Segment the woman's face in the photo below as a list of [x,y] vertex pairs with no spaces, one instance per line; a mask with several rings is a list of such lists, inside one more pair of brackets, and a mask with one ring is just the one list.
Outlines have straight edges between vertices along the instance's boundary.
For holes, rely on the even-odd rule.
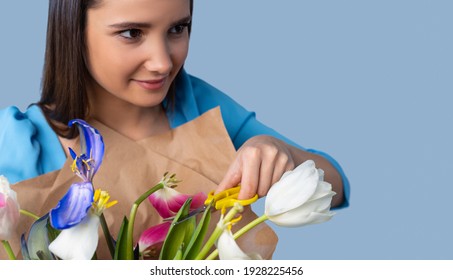
[[107,98],[112,98],[124,104],[130,104],[141,107],[153,107],[160,104],[165,97],[173,80],[187,57],[189,42],[188,26],[191,20],[189,0],[102,0],[99,5],[87,10],[86,40],[88,69],[93,78],[94,82],[88,89],[89,93],[96,100],[101,102]]

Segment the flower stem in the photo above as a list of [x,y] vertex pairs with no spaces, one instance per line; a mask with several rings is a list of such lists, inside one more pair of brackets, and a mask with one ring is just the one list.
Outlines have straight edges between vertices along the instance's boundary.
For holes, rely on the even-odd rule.
[[102,229],[105,237],[106,239],[107,245],[112,258],[113,260],[115,250],[111,235],[104,215],[103,212],[100,216],[100,220]]
[[135,219],[139,205],[154,192],[164,187],[164,183],[161,181],[156,185],[140,196],[134,203],[131,209],[127,230],[126,243],[127,248],[126,253],[126,259],[133,259],[133,232]]
[[247,232],[254,227],[263,222],[267,220],[269,218],[265,215],[262,215],[251,222],[233,234],[234,239],[236,239],[238,238]]
[[198,254],[195,259],[196,260],[202,260],[206,255],[214,244],[215,242],[220,236],[223,231],[223,228],[218,226],[217,225],[214,231],[211,235],[209,239],[205,245],[202,249]]
[[2,240],[2,243],[6,252],[8,255],[10,260],[16,260],[16,258],[10,245],[8,241],[6,240]]
[[[263,222],[267,220],[268,218],[266,215],[262,215],[251,222],[242,228],[233,235],[234,239],[236,239],[238,238],[247,232],[254,227]],[[218,255],[218,250],[216,249],[205,259],[207,260],[211,260],[215,259]]]
[[215,243],[222,233],[224,229],[227,225],[234,217],[237,213],[243,210],[242,205],[237,204],[233,207],[227,214],[224,218],[221,218],[212,234],[204,246],[198,254],[195,259],[196,260],[202,260],[207,254],[211,248]]
[[40,217],[34,214],[33,213],[23,209],[20,209],[19,212],[24,215],[32,218],[36,220],[38,220]]

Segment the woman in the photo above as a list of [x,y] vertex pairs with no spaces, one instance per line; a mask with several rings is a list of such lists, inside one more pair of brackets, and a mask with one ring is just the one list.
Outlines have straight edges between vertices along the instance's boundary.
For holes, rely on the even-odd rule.
[[12,107],[0,111],[0,144],[0,173],[5,175],[14,183],[61,168],[67,156],[67,147],[74,146],[77,135],[76,131],[65,126],[70,119],[78,118],[89,120],[93,118],[130,139],[137,140],[160,134],[191,120],[213,107],[220,106],[225,125],[237,151],[236,157],[216,191],[220,191],[241,184],[240,198],[249,198],[256,194],[263,197],[285,171],[290,170],[307,159],[314,159],[318,168],[325,170],[325,180],[331,183],[336,195],[331,203],[333,207],[347,206],[343,190],[348,188],[347,180],[338,164],[326,154],[316,151],[303,149],[257,121],[253,113],[247,111],[224,94],[201,80],[187,74],[182,68],[188,52],[193,1],[185,0],[70,0],[66,1],[50,0],[46,53],[41,100],[23,113]]

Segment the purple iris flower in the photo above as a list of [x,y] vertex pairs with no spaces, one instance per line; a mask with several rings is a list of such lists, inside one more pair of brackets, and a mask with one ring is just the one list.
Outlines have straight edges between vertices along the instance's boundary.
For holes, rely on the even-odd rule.
[[70,228],[80,223],[87,215],[93,201],[94,189],[92,183],[92,179],[102,162],[104,151],[104,143],[101,134],[94,128],[84,121],[79,119],[74,119],[69,122],[69,126],[76,124],[79,130],[81,149],[81,153],[79,156],[71,149],[69,149],[71,155],[74,160],[72,167],[73,172],[79,176],[83,181],[72,184],[65,196],[60,200],[56,207],[51,210],[49,214],[52,227],[60,230]]

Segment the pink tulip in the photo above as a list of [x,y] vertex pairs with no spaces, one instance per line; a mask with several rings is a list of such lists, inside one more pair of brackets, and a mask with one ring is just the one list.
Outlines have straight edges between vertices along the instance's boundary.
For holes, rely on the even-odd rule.
[[160,224],[159,224],[148,229],[143,232],[138,241],[139,251],[141,255],[144,259],[158,259],[164,241],[170,228],[171,224],[170,222],[165,222]]
[[20,213],[19,212],[20,208],[18,203],[16,194],[10,187],[8,180],[4,176],[0,176],[0,240],[8,240],[12,236],[13,232],[18,224],[19,220]]
[[164,186],[163,188],[155,192],[148,197],[149,200],[153,206],[157,211],[162,218],[169,218],[175,216],[178,211],[189,197],[192,197],[192,201],[191,203],[190,210],[196,209],[204,205],[207,195],[201,192],[194,195],[183,194],[177,191],[170,187]]

